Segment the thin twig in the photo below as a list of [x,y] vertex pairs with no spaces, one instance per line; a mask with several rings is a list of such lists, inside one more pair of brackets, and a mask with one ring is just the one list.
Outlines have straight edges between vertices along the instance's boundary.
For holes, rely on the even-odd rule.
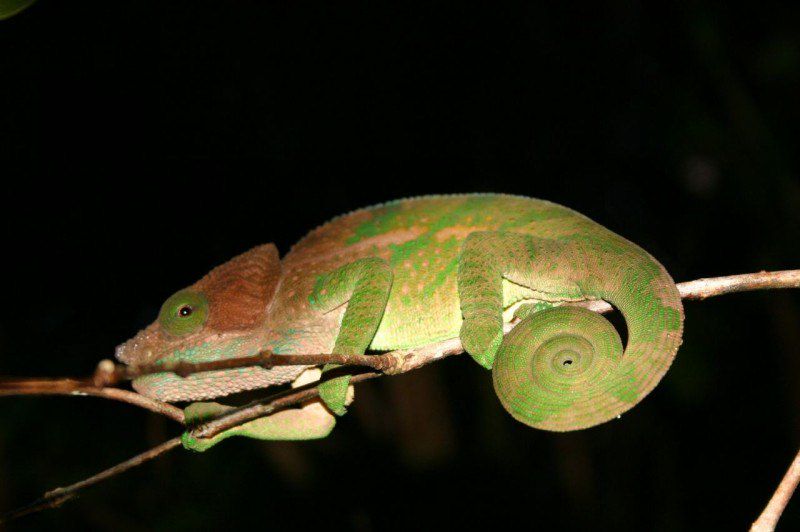
[[[740,292],[773,289],[800,288],[800,270],[784,270],[769,272],[764,271],[760,272],[709,278],[704,278],[676,284],[682,299],[701,300],[711,297]],[[612,310],[611,305],[600,299],[576,304],[597,312],[604,313]]]
[[682,298],[688,299],[701,300],[709,297],[732,293],[769,289],[800,288],[800,270],[784,270],[770,272],[764,271],[753,273],[700,279],[677,284]]
[[0,525],[30,514],[36,513],[44,510],[57,508],[78,495],[74,492],[58,496],[47,497],[46,495],[22,507],[18,508],[0,516]]
[[50,491],[40,498],[25,506],[10,512],[0,517],[0,524],[22,516],[40,511],[45,509],[57,507],[75,496],[79,490],[86,488],[138,466],[159,456],[181,445],[181,437],[176,437],[130,459],[105,470],[89,478],[85,479],[66,487],[60,487]]
[[27,395],[94,396],[128,403],[168,417],[180,423],[184,423],[184,415],[182,409],[169,404],[155,400],[134,392],[117,388],[105,388],[95,386],[90,379],[85,380],[67,379],[0,379],[0,396]]
[[369,367],[377,371],[384,371],[392,369],[385,365],[384,359],[368,355],[312,354],[281,355],[268,351],[264,351],[254,355],[241,357],[202,362],[170,361],[162,363],[134,366],[114,365],[111,361],[105,360],[100,362],[93,378],[94,382],[97,386],[110,386],[126,380],[131,380],[144,375],[165,372],[171,372],[183,377],[196,373],[247,367],[260,367],[268,369],[278,366],[312,366],[332,364]]
[[761,514],[751,527],[751,532],[770,532],[774,530],[780,517],[792,496],[800,481],[800,452],[798,452],[770,500]]

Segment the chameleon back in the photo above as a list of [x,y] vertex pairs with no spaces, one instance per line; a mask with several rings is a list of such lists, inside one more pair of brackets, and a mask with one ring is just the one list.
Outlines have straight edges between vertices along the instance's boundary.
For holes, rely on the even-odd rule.
[[[629,245],[635,247],[579,213],[552,202],[517,196],[494,194],[470,194],[466,195],[427,196],[395,201],[355,211],[336,218],[312,231],[295,245],[283,260],[284,276],[290,279],[297,276],[299,282],[288,285],[291,289],[279,291],[274,309],[294,308],[298,314],[303,314],[307,303],[293,298],[298,293],[311,293],[317,276],[359,258],[374,256],[387,260],[392,269],[394,278],[383,319],[370,349],[385,350],[414,347],[458,336],[462,321],[456,279],[459,257],[464,240],[474,231],[499,231],[528,234],[547,239],[562,239],[578,235],[601,238],[615,237]],[[504,280],[504,307],[508,309],[522,302],[560,301],[582,299],[565,292],[537,292]],[[514,312],[508,311],[505,317],[510,320]]]

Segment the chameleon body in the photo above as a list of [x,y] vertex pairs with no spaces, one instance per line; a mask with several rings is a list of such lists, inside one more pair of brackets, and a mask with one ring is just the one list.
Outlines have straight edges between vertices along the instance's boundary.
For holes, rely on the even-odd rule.
[[[264,349],[288,356],[300,353],[352,354],[415,347],[459,336],[470,357],[493,371],[494,387],[504,407],[514,418],[534,427],[559,431],[585,428],[612,419],[632,407],[656,386],[671,364],[681,342],[683,314],[679,292],[665,269],[644,250],[573,210],[544,200],[493,194],[420,197],[390,202],[340,216],[310,232],[281,260],[273,244],[260,246],[215,269],[194,285],[173,295],[163,306],[158,320],[116,350],[119,359],[132,365],[170,360],[202,361],[253,354]],[[207,372],[182,378],[168,372],[141,377],[132,384],[142,394],[165,401],[195,401],[315,377],[300,365],[269,369],[252,368]],[[305,439],[326,436],[335,422],[329,411],[343,414],[348,387],[347,376],[322,383],[320,400],[245,425],[210,442],[185,441],[186,446],[200,450],[236,433],[266,439]],[[602,299],[618,307],[625,319],[629,337],[624,348],[617,332],[600,314],[562,303]],[[200,419],[226,408],[215,403],[198,403],[187,408],[187,416]],[[502,325],[516,317],[522,321],[504,338]]]

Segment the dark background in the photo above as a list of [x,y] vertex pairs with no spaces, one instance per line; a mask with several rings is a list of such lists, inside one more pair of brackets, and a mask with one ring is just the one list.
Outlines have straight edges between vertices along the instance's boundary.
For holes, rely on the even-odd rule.
[[[0,282],[0,374],[18,376],[86,375],[121,342],[153,319],[162,300],[220,263],[258,243],[274,241],[283,252],[307,231],[338,213],[389,199],[434,192],[501,191],[550,199],[579,210],[655,254],[677,280],[800,266],[800,178],[798,174],[800,47],[797,4],[721,7],[695,2],[659,8],[645,1],[556,8],[528,3],[275,1],[193,2],[42,0],[20,15],[0,24]],[[686,305],[686,338],[673,368],[651,396],[619,420],[579,433],[549,434],[513,422],[493,395],[490,375],[467,358],[456,356],[419,371],[358,386],[358,401],[327,440],[309,443],[265,443],[234,438],[201,456],[179,450],[101,485],[61,508],[17,521],[9,529],[210,529],[258,526],[270,530],[406,530],[442,528],[744,529],[759,514],[800,443],[800,293],[793,291],[731,295]],[[89,398],[17,397],[0,399],[0,512],[18,507],[49,489],[81,479],[180,433],[179,426],[128,405]],[[791,503],[782,522],[784,531],[800,526],[800,502]]]

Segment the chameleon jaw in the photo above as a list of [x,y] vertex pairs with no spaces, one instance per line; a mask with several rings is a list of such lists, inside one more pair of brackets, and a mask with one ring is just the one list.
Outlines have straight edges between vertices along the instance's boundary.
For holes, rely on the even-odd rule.
[[133,388],[139,393],[148,397],[165,402],[195,401],[213,399],[241,392],[284,384],[292,381],[305,370],[307,366],[281,366],[269,369],[255,367],[205,372],[194,374],[184,378],[172,373],[158,373],[137,378],[133,382]]
[[[169,361],[201,362],[225,359],[256,353],[263,349],[266,340],[262,334],[253,334],[248,331],[240,331],[209,334],[182,339],[169,338],[160,331],[157,326],[149,326],[131,339],[117,347],[115,355],[120,362],[133,366],[156,365]],[[304,370],[306,366],[281,366],[267,369],[257,367],[220,370],[197,373],[183,377],[171,372],[149,374],[135,379],[132,384],[136,391],[150,398],[166,402],[193,401],[220,397],[240,392],[282,384],[293,380]]]

